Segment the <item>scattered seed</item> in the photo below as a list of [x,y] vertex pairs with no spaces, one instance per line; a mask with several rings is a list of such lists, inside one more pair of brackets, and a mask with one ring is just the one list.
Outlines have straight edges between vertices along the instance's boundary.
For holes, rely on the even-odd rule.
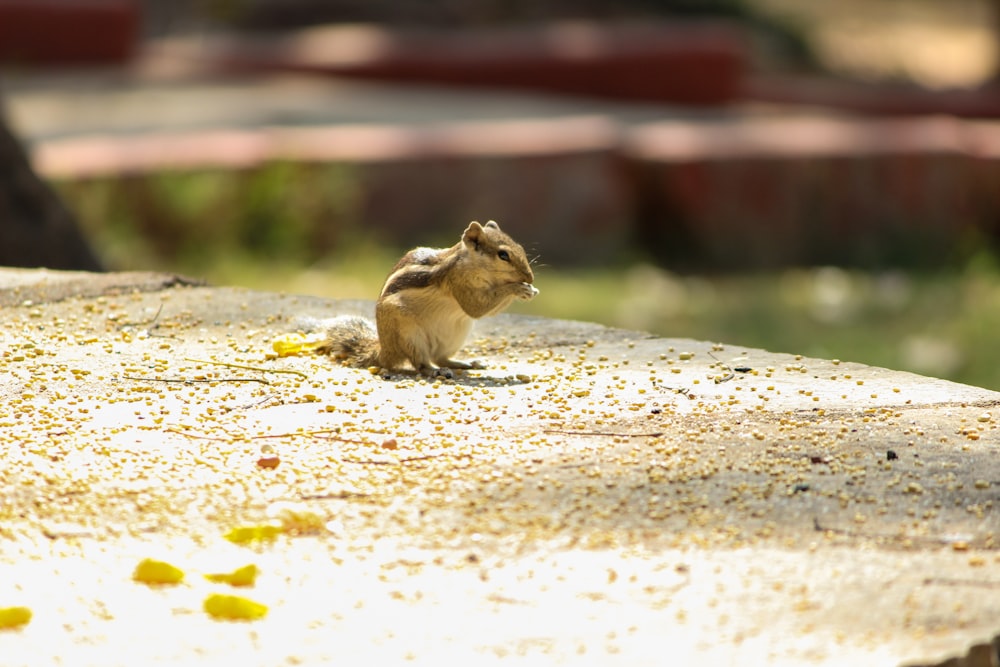
[[132,576],[133,580],[142,583],[156,585],[170,585],[180,583],[184,578],[184,572],[178,568],[166,562],[147,558],[141,561],[135,569]]
[[264,617],[268,610],[267,606],[243,597],[219,594],[212,594],[207,597],[203,604],[204,611],[214,618],[224,620],[256,620]]

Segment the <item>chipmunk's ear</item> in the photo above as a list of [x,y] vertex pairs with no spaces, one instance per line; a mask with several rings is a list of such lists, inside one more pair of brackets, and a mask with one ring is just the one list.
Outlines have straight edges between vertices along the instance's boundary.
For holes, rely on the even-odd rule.
[[485,228],[493,229],[499,231],[499,225],[493,220],[491,220],[486,223]]
[[463,235],[462,239],[465,244],[476,249],[478,249],[480,239],[484,232],[483,226],[477,221],[472,221],[466,229]]

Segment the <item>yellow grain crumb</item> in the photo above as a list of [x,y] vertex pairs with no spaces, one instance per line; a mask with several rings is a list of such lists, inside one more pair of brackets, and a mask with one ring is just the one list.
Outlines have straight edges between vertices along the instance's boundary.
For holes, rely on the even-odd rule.
[[267,606],[249,599],[237,596],[218,594],[211,594],[205,600],[203,604],[204,611],[214,618],[226,620],[256,620],[265,616],[268,610]]
[[133,580],[142,583],[167,585],[172,584],[176,584],[182,581],[184,577],[184,572],[178,568],[166,562],[148,558],[141,561],[135,569],[132,576]]
[[30,622],[32,616],[32,612],[29,608],[21,606],[0,608],[0,629],[11,629],[23,626]]
[[228,573],[212,573],[203,575],[206,579],[214,583],[223,583],[238,587],[242,587],[253,586],[259,573],[257,566],[253,564],[250,564]]
[[272,541],[278,537],[283,531],[281,526],[269,524],[251,526],[241,526],[232,529],[224,535],[224,538],[233,543],[241,545],[257,542],[267,542]]
[[294,333],[279,336],[272,341],[272,349],[279,357],[283,357],[297,355],[316,351],[324,343],[324,336],[320,333],[304,336],[301,334]]

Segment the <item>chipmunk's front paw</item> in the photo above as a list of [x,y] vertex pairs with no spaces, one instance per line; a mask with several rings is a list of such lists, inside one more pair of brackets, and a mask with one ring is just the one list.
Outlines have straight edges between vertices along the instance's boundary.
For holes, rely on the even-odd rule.
[[486,368],[481,362],[477,361],[466,362],[448,358],[450,359],[436,360],[437,365],[442,368],[458,369],[467,370],[473,369],[480,370]]
[[523,300],[530,300],[534,298],[539,292],[537,288],[532,285],[528,283],[520,283],[519,288],[520,286],[521,290],[518,294],[518,297]]

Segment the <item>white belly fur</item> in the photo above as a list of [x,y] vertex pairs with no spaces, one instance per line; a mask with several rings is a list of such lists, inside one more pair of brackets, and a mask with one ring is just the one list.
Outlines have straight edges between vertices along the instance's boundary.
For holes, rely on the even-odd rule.
[[417,312],[422,313],[421,326],[427,341],[431,358],[435,360],[450,358],[464,343],[473,325],[473,321],[457,304],[454,300],[438,293],[437,297],[421,298]]

